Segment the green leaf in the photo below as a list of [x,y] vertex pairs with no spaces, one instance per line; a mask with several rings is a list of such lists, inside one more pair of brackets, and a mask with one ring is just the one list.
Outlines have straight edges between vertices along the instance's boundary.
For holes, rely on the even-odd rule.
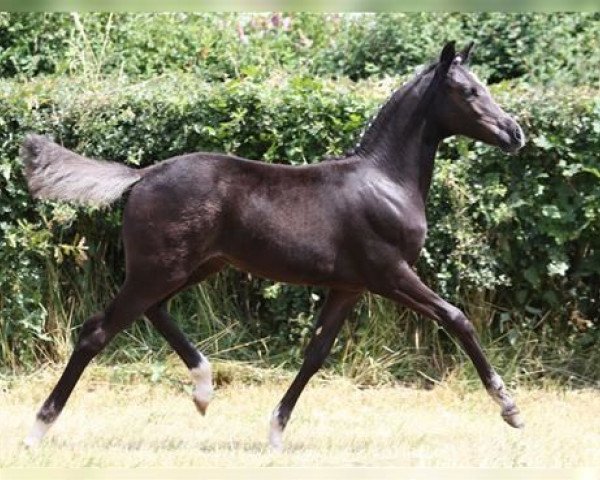
[[558,275],[560,276],[564,276],[566,272],[567,272],[569,268],[569,264],[564,261],[554,261],[549,263],[547,267],[548,274],[552,276]]
[[548,150],[554,147],[554,144],[548,140],[548,139],[544,134],[537,136],[532,139],[533,143],[538,147],[544,150]]

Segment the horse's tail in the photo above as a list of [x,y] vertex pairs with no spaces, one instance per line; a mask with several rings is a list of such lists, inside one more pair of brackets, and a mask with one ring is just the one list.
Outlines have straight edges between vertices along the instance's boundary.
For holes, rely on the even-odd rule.
[[83,157],[74,153],[39,135],[28,135],[21,146],[20,155],[26,165],[24,170],[28,186],[33,197],[42,199],[63,200],[99,206],[110,204],[122,196],[125,191],[142,178],[143,172],[118,163],[96,160]]

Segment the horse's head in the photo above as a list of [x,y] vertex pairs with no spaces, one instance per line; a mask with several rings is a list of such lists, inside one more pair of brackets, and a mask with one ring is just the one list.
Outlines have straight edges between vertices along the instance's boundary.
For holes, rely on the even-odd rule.
[[434,104],[435,112],[439,125],[444,133],[448,135],[463,135],[499,147],[506,152],[515,153],[525,145],[524,133],[518,123],[498,106],[491,96],[489,91],[468,68],[473,43],[469,44],[463,51],[456,53],[453,41],[444,47],[437,65],[435,75],[439,76],[439,85]]

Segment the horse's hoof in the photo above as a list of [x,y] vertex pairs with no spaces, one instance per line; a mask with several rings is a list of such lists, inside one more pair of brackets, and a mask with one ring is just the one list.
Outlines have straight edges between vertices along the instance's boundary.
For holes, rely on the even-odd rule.
[[47,423],[39,419],[36,419],[27,437],[23,441],[24,445],[28,448],[33,449],[39,446],[44,436],[50,427],[52,423]]
[[506,412],[502,412],[502,417],[506,423],[508,423],[511,427],[520,429],[524,427],[525,423],[521,417],[519,410],[515,408]]
[[272,452],[277,453],[281,453],[283,450],[283,441],[282,430],[278,427],[274,427],[272,426],[269,433],[269,445]]
[[271,418],[269,427],[269,444],[272,451],[277,453],[281,453],[283,449],[283,428],[278,417],[279,415],[279,409],[277,408],[274,412]]
[[281,442],[277,443],[277,442],[270,441],[269,446],[270,444],[270,450],[274,453],[279,454],[283,452],[283,443]]
[[212,400],[214,392],[212,382],[212,371],[209,361],[200,353],[201,359],[197,367],[190,369],[190,372],[195,385],[193,390],[192,397],[197,409],[202,416],[206,415],[206,410],[210,401]]
[[194,403],[197,409],[202,416],[205,416],[209,403],[208,401],[200,400],[196,398],[193,398]]
[[31,436],[27,436],[23,441],[24,446],[28,449],[33,449],[37,448],[40,444],[42,440]]

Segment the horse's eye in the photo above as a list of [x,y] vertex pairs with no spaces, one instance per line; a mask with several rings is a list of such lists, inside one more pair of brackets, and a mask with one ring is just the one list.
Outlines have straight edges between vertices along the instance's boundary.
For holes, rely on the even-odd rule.
[[477,87],[470,87],[472,88],[468,89],[467,96],[470,97],[478,97],[479,95],[479,89],[478,91]]

